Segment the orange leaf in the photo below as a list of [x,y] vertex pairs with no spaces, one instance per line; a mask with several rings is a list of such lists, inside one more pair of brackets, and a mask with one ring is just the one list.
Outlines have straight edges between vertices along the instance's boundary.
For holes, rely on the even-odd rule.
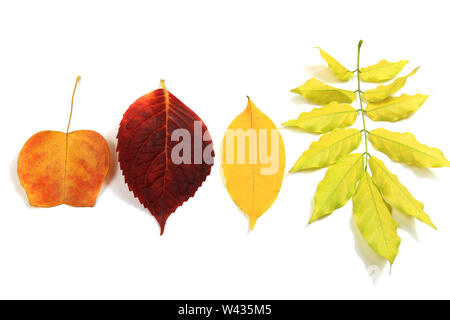
[[[32,136],[24,145],[19,155],[17,168],[20,181],[26,192],[30,205],[41,207],[50,207],[65,204],[77,207],[94,206],[102,183],[109,169],[109,150],[106,141],[99,133],[89,130],[81,130],[68,133],[73,106],[73,95],[72,97],[71,112],[66,133],[55,131],[42,131]],[[74,94],[76,89],[80,77],[77,77]]]

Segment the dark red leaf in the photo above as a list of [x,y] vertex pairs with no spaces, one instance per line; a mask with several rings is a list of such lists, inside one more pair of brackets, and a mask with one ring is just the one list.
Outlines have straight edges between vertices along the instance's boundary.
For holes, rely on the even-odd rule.
[[[117,147],[119,163],[129,189],[150,212],[157,219],[163,235],[166,219],[185,201],[192,197],[210,173],[214,154],[210,137],[205,125],[199,117],[166,89],[162,81],[163,88],[156,90],[141,97],[132,104],[125,113],[121,122],[117,137],[118,141]],[[171,136],[175,129],[185,129],[191,134],[188,143],[192,154],[184,154],[185,149],[180,153],[186,160],[188,156],[190,160],[180,164],[172,159],[172,150],[183,138],[172,141]],[[199,160],[199,154],[203,155],[203,152],[211,154],[210,160],[202,156]]]

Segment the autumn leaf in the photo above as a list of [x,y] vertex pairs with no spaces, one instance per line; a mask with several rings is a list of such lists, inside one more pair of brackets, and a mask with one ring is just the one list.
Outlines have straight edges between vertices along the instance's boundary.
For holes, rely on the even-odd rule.
[[355,192],[358,181],[360,180],[364,172],[364,154],[350,154],[339,161],[328,169],[324,178],[318,185],[314,199],[314,211],[311,218],[310,223],[327,216],[337,209],[345,205]]
[[51,207],[64,204],[76,207],[90,207],[95,205],[97,196],[109,168],[109,150],[106,141],[99,133],[89,130],[81,130],[68,133],[72,115],[74,96],[80,77],[77,77],[72,99],[69,121],[66,132],[52,131],[41,131],[32,136],[24,145],[19,155],[17,166],[17,170],[20,182],[26,192],[30,205],[40,207]]
[[408,190],[399,180],[397,176],[393,174],[387,169],[382,161],[373,156],[370,156],[369,163],[375,185],[379,188],[385,200],[391,205],[407,215],[414,217],[423,222],[436,229],[429,216],[424,211],[424,204],[418,201],[412,196]]
[[333,102],[321,108],[315,108],[310,112],[305,112],[301,113],[298,119],[288,121],[282,124],[285,126],[297,127],[313,133],[325,133],[336,129],[348,127],[354,123],[357,117],[357,110],[350,105]]
[[335,59],[326,52],[324,51],[319,47],[317,47],[319,48],[321,57],[327,62],[328,66],[330,69],[339,80],[346,81],[350,80],[353,77],[354,73],[348,70],[341,64]]
[[328,104],[332,102],[345,103],[350,103],[354,101],[357,95],[354,92],[329,86],[318,80],[313,77],[301,86],[290,91],[301,95],[312,102],[319,105],[324,105]]
[[223,140],[222,151],[222,164],[223,172],[226,182],[226,187],[231,197],[238,207],[249,216],[250,229],[254,228],[257,220],[264,212],[268,210],[276,199],[281,187],[285,165],[285,153],[283,141],[280,132],[271,120],[248,99],[248,104],[245,110],[232,121],[228,128]]
[[404,94],[399,97],[389,97],[381,102],[368,104],[365,109],[365,113],[368,117],[374,121],[388,121],[393,122],[407,118],[417,111],[423,104],[427,100],[428,96],[419,94],[412,96]]
[[214,152],[210,136],[205,125],[199,117],[166,89],[163,81],[161,81],[162,88],[151,92],[137,99],[126,111],[121,122],[117,137],[118,141],[117,149],[121,169],[130,190],[143,206],[149,210],[159,223],[162,235],[168,218],[180,205],[194,195],[197,190],[209,174],[213,163]]
[[322,168],[336,163],[340,159],[348,154],[359,146],[361,142],[361,134],[360,130],[354,129],[338,129],[338,130],[322,135],[319,141],[312,143],[309,148],[300,157],[291,169],[290,172],[296,172],[309,169]]
[[403,88],[405,84],[408,77],[412,76],[416,73],[419,68],[414,69],[411,73],[405,76],[398,78],[391,83],[387,85],[381,85],[374,89],[366,90],[363,95],[364,100],[368,102],[379,102],[384,100],[398,91]]
[[[418,142],[411,133],[396,133],[381,128],[370,131],[366,125],[368,118],[374,121],[388,121],[393,122],[407,118],[416,112],[429,97],[421,94],[411,95],[391,96],[404,87],[408,78],[416,73],[418,68],[414,69],[410,74],[394,79],[404,68],[408,61],[391,62],[384,60],[365,68],[360,68],[361,47],[364,41],[360,40],[357,47],[356,73],[357,83],[353,92],[332,87],[313,78],[300,87],[291,91],[300,94],[314,103],[325,106],[301,113],[297,119],[287,121],[282,125],[300,128],[308,132],[324,134],[301,155],[290,172],[329,167],[324,177],[317,187],[314,198],[314,209],[309,223],[326,217],[347,203],[349,199],[353,199],[354,217],[359,230],[374,252],[387,259],[392,265],[397,255],[401,240],[397,234],[397,224],[391,214],[391,208],[395,208],[405,214],[416,218],[432,227],[436,228],[430,218],[424,211],[424,205],[413,197],[406,187],[385,167],[383,163],[371,154],[369,140],[376,150],[383,152],[393,160],[420,167],[449,167],[450,163],[439,149],[429,147]],[[338,78],[343,75],[343,81],[350,72],[332,57],[319,48],[321,55]],[[375,89],[366,89],[361,85],[363,81],[376,83],[394,80],[386,85],[380,85]],[[357,115],[361,115],[361,128],[347,128],[354,124]],[[349,154],[360,145],[363,139],[364,153]],[[357,107],[350,105],[358,94]],[[373,177],[368,173],[369,166]]]
[[382,128],[371,130],[368,137],[373,146],[378,150],[384,153],[392,159],[409,165],[421,167],[446,167],[450,166],[450,162],[445,158],[442,152],[436,148],[432,148],[418,142],[412,133],[402,133],[392,132]]
[[368,243],[371,248],[379,255],[387,259],[392,265],[398,253],[401,240],[397,233],[397,229],[398,225],[392,217],[389,207],[386,204],[379,191],[373,182],[369,174],[365,172],[359,183],[355,194],[353,198],[353,206],[354,218],[357,226],[362,235]]
[[374,65],[365,68],[361,68],[361,80],[368,82],[377,83],[389,81],[393,79],[401,72],[404,67],[409,61],[407,60],[403,60],[393,63],[386,60],[382,60]]

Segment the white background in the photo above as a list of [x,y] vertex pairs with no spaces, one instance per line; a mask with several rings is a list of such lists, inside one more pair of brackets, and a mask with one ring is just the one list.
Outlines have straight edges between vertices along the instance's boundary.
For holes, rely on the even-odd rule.
[[[217,151],[227,125],[245,108],[247,94],[277,125],[312,108],[305,100],[289,91],[314,76],[342,87],[356,89],[356,82],[337,84],[314,47],[319,45],[351,69],[355,69],[357,42],[363,38],[362,66],[373,64],[384,58],[391,60],[410,59],[404,74],[421,64],[421,70],[410,79],[402,92],[432,94],[425,105],[410,119],[394,124],[368,122],[369,129],[382,126],[395,131],[412,131],[422,143],[439,147],[450,157],[449,132],[450,105],[448,101],[449,47],[447,39],[450,25],[445,1],[162,1],[0,1],[0,94],[2,142],[0,164],[0,298],[351,298],[449,298],[450,276],[450,218],[448,204],[450,181],[450,169],[413,170],[376,153],[424,205],[439,231],[395,213],[403,242],[392,270],[368,249],[353,226],[350,203],[326,219],[307,227],[316,186],[326,171],[286,175],[279,197],[271,208],[259,219],[254,231],[249,233],[247,219],[230,199],[222,181],[218,160],[203,186],[169,218],[164,236],[160,237],[158,224],[127,189],[116,163],[115,137],[123,112],[141,95],[158,88],[160,78],[165,78],[168,89],[199,115],[210,129]],[[77,75],[83,76],[76,97],[71,129],[93,129],[104,135],[111,147],[111,169],[94,208],[73,208],[66,206],[44,209],[29,207],[16,173],[17,156],[22,146],[31,135],[40,130],[65,130],[73,85]],[[287,155],[287,170],[317,136],[282,129]],[[361,128],[362,124],[359,118],[354,126]]]

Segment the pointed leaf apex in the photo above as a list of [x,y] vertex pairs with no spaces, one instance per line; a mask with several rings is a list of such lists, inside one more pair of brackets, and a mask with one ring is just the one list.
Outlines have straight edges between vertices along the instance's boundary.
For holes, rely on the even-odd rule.
[[250,230],[253,230],[256,223],[257,222],[257,218],[253,217],[250,217],[249,220],[249,224]]

